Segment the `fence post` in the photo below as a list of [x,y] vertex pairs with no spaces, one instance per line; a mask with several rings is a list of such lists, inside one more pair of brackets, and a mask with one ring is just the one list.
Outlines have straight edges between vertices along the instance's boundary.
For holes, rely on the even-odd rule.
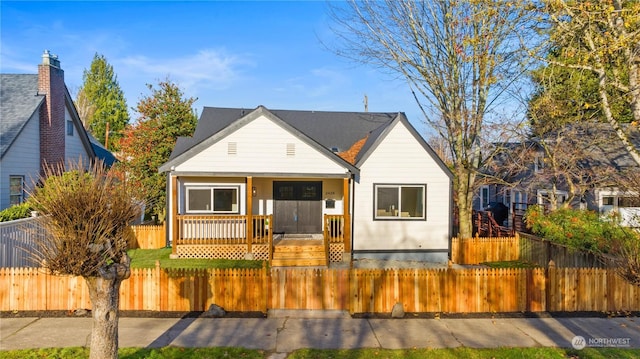
[[545,286],[546,294],[546,306],[545,311],[557,311],[556,302],[556,297],[557,275],[557,271],[554,261],[549,261],[547,269],[545,270],[546,276]]

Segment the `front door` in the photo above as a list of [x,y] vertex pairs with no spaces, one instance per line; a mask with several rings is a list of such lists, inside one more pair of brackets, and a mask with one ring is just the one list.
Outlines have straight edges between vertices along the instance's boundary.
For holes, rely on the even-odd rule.
[[274,203],[274,233],[299,234],[305,234],[322,233],[322,181],[275,181],[273,185]]

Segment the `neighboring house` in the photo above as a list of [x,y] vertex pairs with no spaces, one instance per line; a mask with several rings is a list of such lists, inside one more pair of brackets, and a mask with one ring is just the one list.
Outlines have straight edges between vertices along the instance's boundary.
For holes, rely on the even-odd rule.
[[[260,106],[253,110],[205,107],[192,138],[179,138],[170,159],[159,170],[167,173],[167,208],[170,239],[177,257],[213,257],[273,259],[273,265],[320,265],[357,258],[410,259],[447,262],[452,228],[452,174],[402,113],[334,112],[270,110]],[[316,239],[319,251],[327,251],[323,258],[302,263],[286,257],[303,257],[303,253],[279,253],[281,247],[274,246],[274,241],[283,245],[292,238]],[[312,244],[313,240],[290,242],[301,245]]]
[[29,191],[42,172],[45,164],[53,165],[81,159],[88,164],[97,158],[111,164],[114,160],[114,156],[97,142],[89,137],[82,124],[64,81],[64,72],[57,57],[45,51],[42,57],[42,62],[38,67],[38,74],[0,74],[0,194],[0,210],[24,201]]
[[[545,152],[538,139],[522,143],[501,144],[510,151],[516,151],[525,148],[529,150],[528,163],[522,165],[522,170],[500,177],[514,185],[494,184],[487,184],[480,187],[474,199],[474,210],[485,210],[490,203],[502,203],[508,207],[512,213],[525,211],[528,205],[536,204],[546,206],[550,206],[550,198],[554,192],[558,206],[570,201],[569,207],[593,210],[605,215],[613,211],[621,216],[623,225],[636,227],[640,227],[640,196],[636,187],[623,184],[619,178],[631,178],[640,176],[640,167],[633,159],[607,124],[593,124],[587,130],[598,134],[598,139],[607,138],[607,141],[595,141],[585,132],[584,155],[580,160],[580,166],[584,169],[601,168],[590,175],[595,177],[584,181],[588,188],[580,195],[572,196],[569,187],[561,180],[556,183],[556,189],[552,188],[549,177],[551,169],[546,164]],[[633,145],[640,150],[640,133],[636,127],[626,127]],[[586,177],[588,171],[576,171]],[[640,185],[638,180],[635,186]]]

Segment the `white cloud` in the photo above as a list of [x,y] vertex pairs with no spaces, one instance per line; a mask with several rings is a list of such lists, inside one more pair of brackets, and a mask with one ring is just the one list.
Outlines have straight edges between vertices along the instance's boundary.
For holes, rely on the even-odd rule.
[[331,95],[348,85],[351,80],[344,73],[332,69],[324,68],[316,68],[309,71],[307,75],[287,79],[284,86],[277,87],[275,91],[282,93],[293,93],[305,98],[317,98]]
[[243,69],[254,66],[247,56],[229,54],[222,50],[206,49],[190,55],[172,58],[168,56],[149,57],[140,55],[127,57],[114,61],[119,69],[119,73],[138,74],[142,73],[155,80],[161,80],[168,77],[184,88],[186,92],[197,93],[199,89],[207,88],[218,90],[225,89],[229,87],[242,76]]

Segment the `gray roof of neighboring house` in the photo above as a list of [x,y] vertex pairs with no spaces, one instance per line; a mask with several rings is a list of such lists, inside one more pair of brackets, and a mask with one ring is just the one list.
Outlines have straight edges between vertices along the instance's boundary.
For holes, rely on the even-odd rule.
[[4,156],[5,152],[9,149],[35,111],[37,111],[45,96],[37,94],[38,86],[38,75],[30,74],[0,74],[0,158]]
[[[286,110],[267,110],[286,123],[326,148],[331,150],[336,148],[337,152],[349,150],[355,142],[362,139],[377,129],[391,123],[398,113],[346,112],[308,111]],[[177,157],[195,145],[203,141],[222,130],[237,120],[254,111],[254,109],[204,107],[203,111],[193,136],[189,138],[183,137],[179,138],[171,155],[170,159]]]

